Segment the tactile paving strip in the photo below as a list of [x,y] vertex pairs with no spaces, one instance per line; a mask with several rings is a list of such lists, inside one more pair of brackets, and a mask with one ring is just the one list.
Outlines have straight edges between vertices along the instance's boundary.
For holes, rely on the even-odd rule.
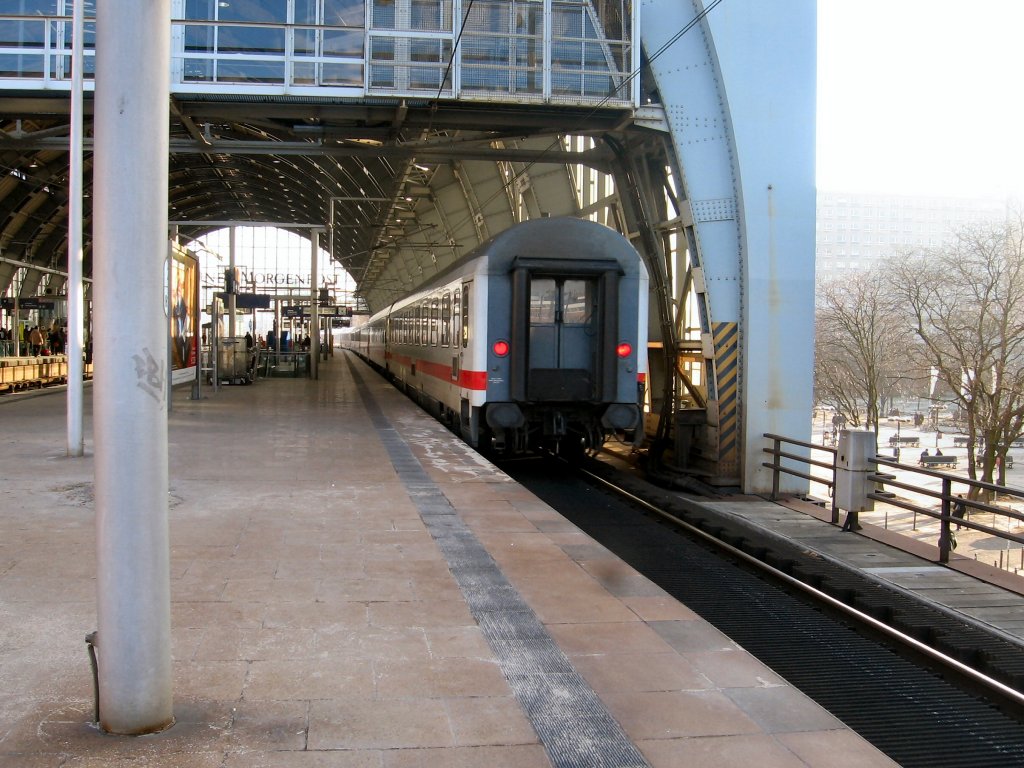
[[368,414],[402,482],[444,557],[471,611],[555,768],[641,768],[649,765],[580,674],[574,668],[536,616],[434,482],[387,419],[350,358],[349,365]]

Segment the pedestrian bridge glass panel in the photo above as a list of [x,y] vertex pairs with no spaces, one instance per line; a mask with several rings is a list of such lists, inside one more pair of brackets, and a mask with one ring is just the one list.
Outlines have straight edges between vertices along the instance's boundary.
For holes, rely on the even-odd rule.
[[[633,0],[311,0],[172,0],[171,89],[173,93],[246,93],[348,97],[379,96],[457,98],[501,102],[554,102],[622,106],[637,105],[637,79],[630,76],[639,65],[639,48],[634,42],[637,19]],[[18,0],[0,4],[0,88],[70,88],[72,0]],[[85,0],[85,75],[90,84],[94,74],[95,10],[104,0]]]

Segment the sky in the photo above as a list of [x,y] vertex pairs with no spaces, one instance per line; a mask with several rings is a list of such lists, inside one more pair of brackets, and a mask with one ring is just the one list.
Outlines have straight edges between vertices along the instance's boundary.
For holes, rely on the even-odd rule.
[[818,75],[817,186],[822,190],[911,194],[1014,197],[1024,201],[1024,0],[818,0]]

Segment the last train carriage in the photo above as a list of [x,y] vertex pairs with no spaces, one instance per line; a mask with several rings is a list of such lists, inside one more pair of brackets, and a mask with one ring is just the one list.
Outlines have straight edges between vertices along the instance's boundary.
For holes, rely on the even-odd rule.
[[514,225],[466,255],[422,287],[372,316],[366,324],[347,333],[344,344],[371,362],[437,416],[451,425],[473,446],[509,453],[547,448],[568,452],[596,449],[614,432],[638,442],[642,439],[642,408],[646,371],[648,277],[638,253],[622,235],[603,225],[577,218],[542,218]]

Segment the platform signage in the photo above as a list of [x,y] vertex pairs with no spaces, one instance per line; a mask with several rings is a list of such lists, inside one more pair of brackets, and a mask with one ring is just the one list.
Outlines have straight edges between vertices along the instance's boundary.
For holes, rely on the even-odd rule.
[[[55,299],[51,298],[37,297],[23,297],[18,300],[18,306],[19,310],[51,309],[55,306]],[[15,301],[13,297],[5,297],[0,300],[0,308],[13,311],[15,307]]]
[[[255,309],[269,309],[272,296],[266,294],[244,293],[237,293],[235,296],[235,304],[236,310]],[[229,295],[225,292],[216,292],[215,296],[223,301],[227,305]]]

